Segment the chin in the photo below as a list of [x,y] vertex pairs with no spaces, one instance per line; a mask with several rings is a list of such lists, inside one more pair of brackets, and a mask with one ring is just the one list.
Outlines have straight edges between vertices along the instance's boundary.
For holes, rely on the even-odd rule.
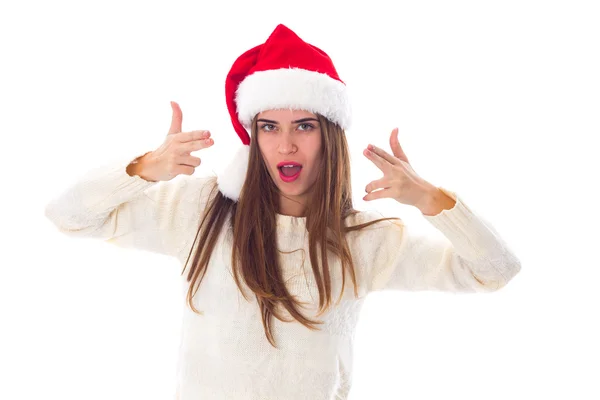
[[307,190],[303,184],[296,183],[288,184],[279,180],[279,176],[275,177],[277,178],[272,178],[275,185],[281,193],[291,196],[298,196],[304,194]]
[[283,193],[290,196],[300,196],[306,193],[306,189],[302,187],[292,188],[294,189],[287,189],[286,191],[286,188],[279,187],[279,188],[281,191]]

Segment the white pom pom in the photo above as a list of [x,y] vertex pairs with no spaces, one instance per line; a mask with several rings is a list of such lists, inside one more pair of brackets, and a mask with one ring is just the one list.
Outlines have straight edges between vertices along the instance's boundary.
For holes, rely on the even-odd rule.
[[220,191],[223,195],[237,202],[239,198],[246,176],[248,165],[250,146],[248,145],[243,145],[236,153],[231,162],[217,177],[217,184]]

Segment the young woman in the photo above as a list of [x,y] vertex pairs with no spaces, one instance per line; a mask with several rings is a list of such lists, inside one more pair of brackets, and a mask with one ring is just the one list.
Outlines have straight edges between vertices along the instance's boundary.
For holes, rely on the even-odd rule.
[[383,290],[436,290],[460,292],[492,292],[505,286],[520,270],[520,262],[489,223],[472,211],[455,192],[429,184],[413,170],[398,141],[396,129],[390,136],[392,155],[376,146],[364,153],[385,175],[367,186],[365,200],[387,197],[417,207],[431,224],[441,231],[448,240],[442,241],[412,233],[400,218],[378,218],[378,213],[353,209],[349,155],[345,134],[351,115],[346,89],[327,54],[302,40],[286,26],[278,25],[266,42],[245,52],[234,63],[226,79],[226,97],[232,123],[243,144],[231,165],[217,177],[198,178],[190,176],[202,160],[189,154],[213,145],[210,131],[181,132],[182,112],[173,102],[173,119],[167,138],[157,150],[91,170],[46,207],[46,214],[64,234],[101,239],[120,246],[143,249],[177,257],[187,272],[182,283],[186,296],[177,390],[179,400],[206,399],[346,399],[351,388],[354,329],[367,294]]

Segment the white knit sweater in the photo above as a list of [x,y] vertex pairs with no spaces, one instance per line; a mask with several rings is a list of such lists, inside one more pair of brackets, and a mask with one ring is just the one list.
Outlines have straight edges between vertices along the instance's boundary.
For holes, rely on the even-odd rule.
[[[456,193],[440,187],[457,202],[455,206],[434,216],[422,216],[444,234],[444,239],[412,233],[408,227],[398,222],[384,221],[347,235],[355,266],[360,296],[354,299],[352,280],[347,274],[345,292],[341,303],[322,317],[321,331],[312,331],[296,321],[289,323],[273,319],[273,334],[279,349],[273,348],[266,339],[256,298],[250,295],[251,302],[246,301],[235,284],[231,270],[231,233],[222,232],[200,287],[194,298],[194,305],[205,314],[200,316],[185,307],[179,361],[177,396],[179,400],[215,399],[266,400],[346,400],[352,383],[354,330],[365,298],[370,292],[382,290],[434,290],[460,292],[490,292],[500,289],[520,271],[520,262],[489,222],[472,212]],[[72,236],[101,239],[122,247],[142,249],[172,256],[185,263],[207,201],[211,178],[182,175],[167,182],[152,182],[126,174],[126,167],[133,158],[126,158],[89,171],[46,206],[45,214],[62,233]],[[283,251],[304,250],[280,255],[282,273],[291,293],[312,304],[303,314],[314,318],[318,301],[318,292],[311,269],[305,225],[306,219],[276,214],[278,248]],[[333,300],[337,299],[341,285],[339,261],[330,258]],[[374,211],[365,211],[349,218],[349,226],[384,217]],[[182,297],[188,293],[187,271],[182,276]]]

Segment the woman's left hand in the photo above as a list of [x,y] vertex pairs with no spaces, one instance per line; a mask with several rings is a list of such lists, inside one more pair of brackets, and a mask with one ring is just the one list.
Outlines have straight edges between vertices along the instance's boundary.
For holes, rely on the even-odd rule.
[[429,201],[431,195],[437,188],[422,178],[414,171],[400,145],[398,138],[398,127],[392,131],[390,138],[390,145],[394,156],[377,147],[370,144],[363,154],[369,159],[384,173],[383,177],[368,184],[365,189],[367,193],[363,200],[371,200],[383,198],[392,198],[401,203],[414,206],[419,208]]

